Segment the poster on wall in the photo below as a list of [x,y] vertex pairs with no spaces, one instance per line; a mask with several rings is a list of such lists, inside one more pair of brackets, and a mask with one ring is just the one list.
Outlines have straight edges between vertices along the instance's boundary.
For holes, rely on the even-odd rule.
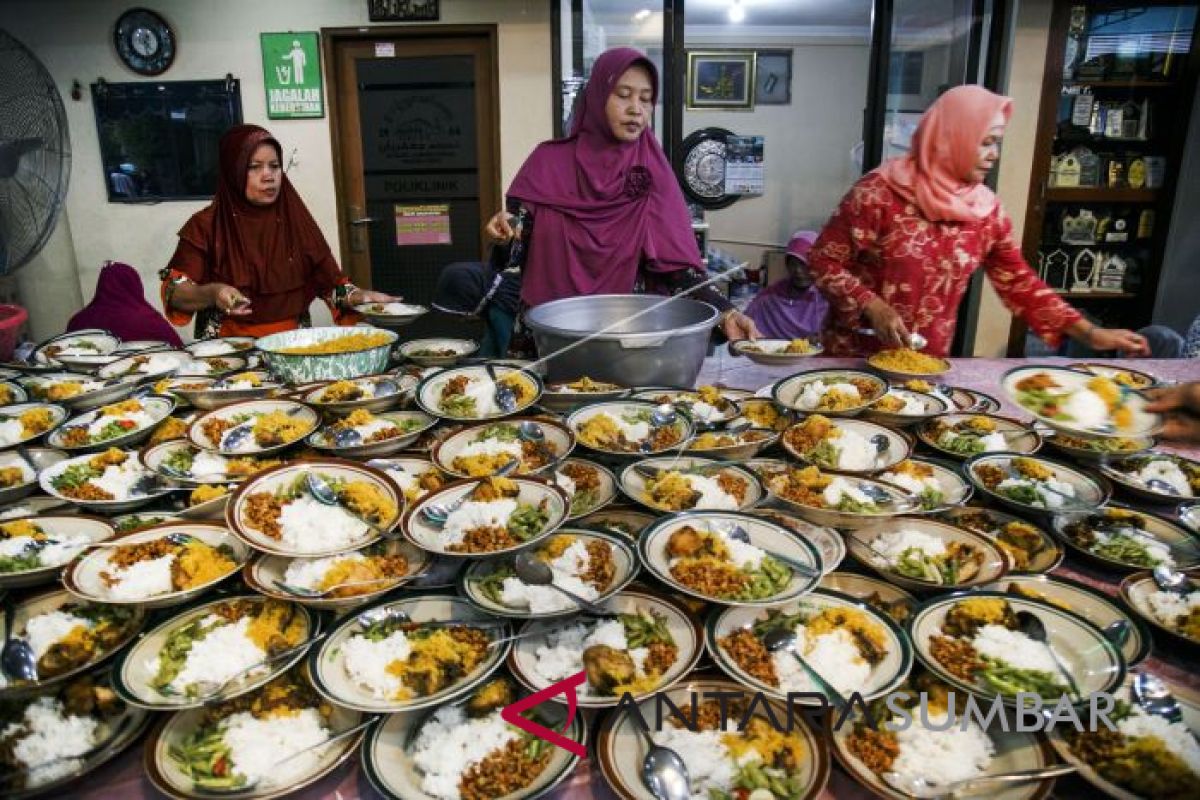
[[324,108],[318,32],[283,32],[279,33],[264,33],[260,34],[268,119],[310,119],[324,117]]
[[394,209],[397,246],[407,246],[451,244],[450,205],[445,204],[402,205],[395,204]]
[[735,195],[762,195],[764,191],[764,136],[728,136],[726,140],[725,185],[725,193]]

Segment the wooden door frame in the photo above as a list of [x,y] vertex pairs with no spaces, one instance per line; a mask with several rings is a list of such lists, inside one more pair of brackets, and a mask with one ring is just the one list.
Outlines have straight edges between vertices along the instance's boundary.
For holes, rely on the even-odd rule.
[[[338,225],[340,264],[348,264],[351,229],[343,200],[346,191],[340,129],[341,122],[337,88],[340,81],[349,77],[340,75],[336,48],[340,43],[403,39],[414,40],[454,38],[480,38],[485,39],[490,60],[491,85],[483,88],[492,99],[494,126],[491,132],[477,131],[477,142],[486,144],[492,152],[490,175],[480,164],[479,175],[480,231],[488,218],[501,208],[501,172],[498,37],[497,24],[473,24],[469,25],[433,25],[350,27],[320,28],[322,56],[326,71],[325,79],[334,176],[336,213]],[[371,278],[369,272],[355,283],[365,288],[370,288]],[[482,187],[485,182],[491,186],[490,192]]]

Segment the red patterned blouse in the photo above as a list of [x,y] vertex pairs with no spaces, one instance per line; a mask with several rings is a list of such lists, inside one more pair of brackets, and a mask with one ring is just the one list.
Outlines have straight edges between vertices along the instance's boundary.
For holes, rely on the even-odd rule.
[[899,197],[879,174],[867,174],[850,189],[823,230],[810,254],[809,267],[815,281],[831,302],[830,328],[825,333],[825,345],[830,355],[867,355],[881,347],[876,339],[853,333],[855,328],[870,326],[861,313],[875,295],[895,309],[911,332],[920,332],[929,341],[925,353],[946,356],[954,336],[958,307],[972,274],[981,264],[1007,309],[1023,318],[1034,332],[1056,346],[1064,330],[1082,316],[1052,291],[1026,263],[1012,238],[1011,221],[999,206],[985,219],[975,223],[929,222],[914,205]]

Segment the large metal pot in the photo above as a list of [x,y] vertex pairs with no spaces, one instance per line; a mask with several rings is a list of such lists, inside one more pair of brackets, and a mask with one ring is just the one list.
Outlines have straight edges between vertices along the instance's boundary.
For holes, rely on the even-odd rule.
[[527,312],[525,319],[534,336],[540,357],[552,356],[546,364],[549,382],[572,380],[583,376],[628,386],[649,385],[693,386],[706,354],[709,338],[720,313],[709,304],[686,298],[679,298],[648,314],[641,316],[560,355],[550,355],[662,301],[664,297],[649,295],[596,295],[563,299],[536,306]]

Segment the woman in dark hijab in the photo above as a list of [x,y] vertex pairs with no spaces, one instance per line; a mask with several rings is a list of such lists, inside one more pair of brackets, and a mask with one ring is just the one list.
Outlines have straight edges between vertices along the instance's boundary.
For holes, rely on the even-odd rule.
[[192,216],[179,232],[180,243],[166,269],[161,272],[163,305],[171,322],[183,326],[196,313],[196,338],[236,335],[257,336],[310,325],[308,306],[318,297],[326,302],[338,323],[354,322],[351,306],[366,302],[388,302],[397,298],[357,288],[344,276],[316,222],[281,168],[281,146],[263,127],[241,124],[227,131],[220,140],[218,190],[209,206]]
[[179,336],[158,311],[145,300],[142,279],[137,271],[128,264],[110,261],[105,263],[98,278],[95,294],[91,302],[72,317],[66,328],[67,332],[92,328],[101,328],[109,331],[124,341],[161,341],[176,347],[183,346]]

